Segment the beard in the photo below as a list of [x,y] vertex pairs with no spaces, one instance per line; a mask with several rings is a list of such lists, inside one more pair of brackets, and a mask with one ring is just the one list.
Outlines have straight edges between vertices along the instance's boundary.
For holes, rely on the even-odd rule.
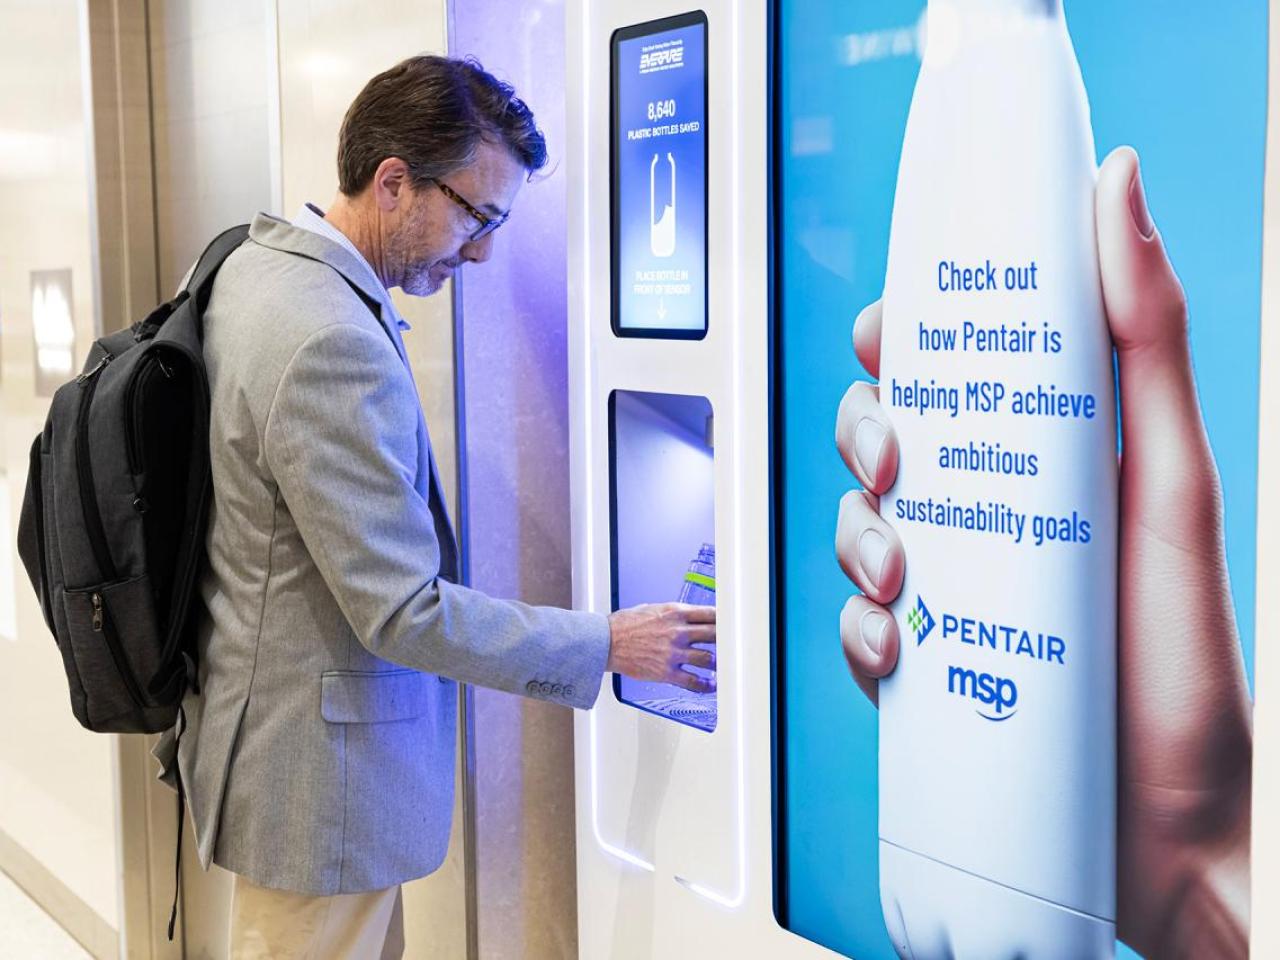
[[427,262],[422,264],[412,265],[406,268],[404,277],[400,285],[403,292],[411,296],[424,297],[436,293],[442,287],[444,278],[439,276],[435,270],[436,262]]
[[429,296],[439,291],[447,279],[452,276],[458,264],[457,260],[441,261],[429,261],[407,267],[400,287],[406,294],[419,297]]
[[417,297],[425,297],[438,292],[462,260],[455,251],[454,257],[444,258],[439,256],[440,251],[436,250],[433,255],[423,256],[422,238],[431,234],[427,204],[418,198],[401,226],[388,240],[389,260],[402,264],[399,286],[406,294]]

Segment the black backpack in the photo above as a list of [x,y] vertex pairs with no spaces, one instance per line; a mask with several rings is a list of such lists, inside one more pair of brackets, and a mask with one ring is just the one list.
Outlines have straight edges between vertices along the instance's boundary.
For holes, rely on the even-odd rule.
[[[131,328],[95,341],[80,376],[56,390],[43,432],[33,441],[17,546],[65,665],[73,713],[83,726],[97,733],[154,733],[185,725],[181,702],[188,687],[197,690],[194,593],[203,559],[211,485],[209,438],[210,397],[203,357],[202,316],[221,263],[249,236],[247,224],[224,231],[205,249],[182,291]],[[174,899],[168,926],[169,941],[174,937],[180,879],[184,790],[179,771]]]
[[63,659],[74,715],[83,726],[98,733],[155,733],[174,727],[186,687],[195,685],[194,594],[203,556],[211,485],[209,443],[209,388],[202,355],[202,313],[221,262],[247,238],[247,225],[223,232],[206,248],[183,291],[132,327],[95,341],[81,375],[56,391],[43,432],[34,440],[18,538],[19,552]]

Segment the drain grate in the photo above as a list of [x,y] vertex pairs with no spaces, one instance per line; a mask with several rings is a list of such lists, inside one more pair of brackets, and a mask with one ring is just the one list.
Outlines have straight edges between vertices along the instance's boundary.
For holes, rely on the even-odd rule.
[[679,721],[709,730],[716,725],[718,718],[718,704],[714,701],[701,701],[682,698],[661,698],[657,699],[635,701],[636,705]]
[[685,704],[672,707],[669,711],[669,715],[676,719],[704,720],[714,723],[717,718],[717,707],[713,704]]

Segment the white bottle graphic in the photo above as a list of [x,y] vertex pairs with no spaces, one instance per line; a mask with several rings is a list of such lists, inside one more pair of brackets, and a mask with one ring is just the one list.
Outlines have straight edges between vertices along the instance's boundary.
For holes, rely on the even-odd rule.
[[652,157],[650,175],[650,245],[653,256],[662,258],[671,257],[675,253],[676,237],[676,164],[672,154],[668,151],[667,156],[670,180],[670,204],[664,204],[662,215],[655,220],[656,204],[656,168],[659,162],[659,156],[656,152]]
[[902,641],[897,671],[880,686],[880,887],[886,928],[899,955],[912,960],[1083,960],[1114,955],[1116,746],[1115,665],[1117,475],[1111,346],[1101,302],[1094,221],[1095,153],[1085,92],[1059,0],[929,0],[927,49],[911,106],[900,165],[885,286],[880,395],[901,440],[899,479],[879,508],[904,541],[907,560],[904,588],[894,607]]

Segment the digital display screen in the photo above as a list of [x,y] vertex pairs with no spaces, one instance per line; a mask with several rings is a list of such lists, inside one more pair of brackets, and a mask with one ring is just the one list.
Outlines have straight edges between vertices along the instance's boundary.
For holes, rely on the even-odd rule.
[[707,332],[707,259],[706,16],[697,12],[619,29],[612,37],[612,72],[611,155],[612,325],[616,335],[700,339]]
[[[857,589],[832,549],[842,498],[859,484],[833,440],[842,400],[852,383],[887,373],[863,368],[850,343],[855,317],[889,287],[890,235],[909,116],[928,37],[941,58],[965,54],[954,11],[982,4],[926,4],[925,0],[782,0],[776,5],[775,310],[776,723],[777,913],[783,927],[855,960],[897,960],[882,900],[880,753],[884,706],[855,683],[841,639],[841,613]],[[1158,756],[1162,778],[1176,768],[1195,778],[1227,767],[1221,740],[1174,739],[1179,731],[1220,731],[1224,716],[1250,716],[1258,577],[1259,362],[1269,13],[1265,3],[1205,7],[1187,0],[1136,0],[1122,5],[1067,2],[1065,18],[1085,88],[1098,161],[1127,144],[1141,157],[1139,186],[1111,193],[1110,222],[1139,230],[1159,256],[1141,262],[1173,270],[1190,308],[1178,355],[1194,368],[1172,409],[1139,390],[1121,397],[1121,476],[1143,477],[1142,437],[1153,435],[1175,465],[1208,448],[1221,491],[1222,536],[1186,555],[1213,565],[1214,578],[1167,573],[1152,586],[1154,552],[1122,556],[1116,592],[1136,611],[1121,625],[1118,726],[1143,747],[1118,754],[1121,783],[1142,782],[1139,763]],[[1173,851],[1197,829],[1152,802],[1119,816],[1119,931],[1131,941],[1115,947],[1116,960],[1166,955],[1141,936],[1160,929],[1213,938],[1187,899],[1147,899],[1167,869],[1157,859],[1137,857],[1125,831],[1157,830]],[[919,789],[938,817],[954,817],[955,833],[1007,843],[1011,827],[991,812],[1035,775],[1035,764],[1011,751],[1005,779],[991,783],[989,807],[958,803],[957,794]],[[896,624],[897,652],[936,649],[987,653],[948,629],[948,606],[929,592]],[[971,102],[913,144],[947,164],[950,129],[965,131],[979,106]],[[887,422],[900,432],[923,419],[951,420],[949,412],[923,414],[894,403],[891,371],[877,398]],[[992,534],[975,530],[951,558],[957,580],[988,575],[975,556]],[[1054,879],[1068,874],[1077,853],[1034,838],[1032,856]],[[961,946],[938,933],[916,955],[1014,956],[1019,950]],[[897,460],[897,483],[939,468],[941,447]],[[962,322],[954,360],[973,379],[990,376],[991,354],[965,353]],[[1042,114],[1027,114],[1011,131],[1052,141],[1062,128]],[[975,928],[995,938],[1014,926],[1000,911],[971,908]],[[1177,516],[1206,496],[1197,490],[1152,525],[1156,542],[1166,538]],[[1047,432],[1023,448],[1037,454],[1041,480],[1055,468]],[[930,383],[928,341],[918,336],[910,378]],[[899,321],[918,331],[938,317],[886,312],[876,337]],[[992,499],[1033,480],[986,474]],[[1143,529],[1136,495],[1121,506],[1121,528]],[[939,233],[951,227],[957,203],[942,198],[935,209]],[[969,149],[1005,155],[1013,146],[974,135]],[[1041,65],[1014,80],[992,80],[992,91],[1048,75]],[[924,242],[920,262],[935,264],[956,255]],[[1113,280],[1132,264],[1113,255],[1099,264]],[[906,537],[921,525],[890,515],[887,526]],[[906,550],[904,564],[911,577],[931,558]],[[1035,702],[1026,688],[1018,717],[997,729],[1014,730]],[[995,585],[1008,593],[1040,588],[1040,580]],[[1189,710],[1213,697],[1222,704],[1193,720]],[[1203,610],[1234,628],[1195,625]],[[853,617],[849,645],[870,648]],[[1219,785],[1225,803],[1239,803],[1238,785]],[[941,282],[935,269],[915,276],[936,291]],[[968,292],[975,320],[989,296]],[[1007,416],[974,442],[991,444]],[[965,76],[1000,77],[992,64]],[[943,11],[939,21],[926,30],[925,11]],[[947,670],[938,695],[952,698]],[[1231,956],[1208,945],[1197,956]],[[1108,956],[1063,948],[1063,956]],[[1037,328],[1051,318],[1027,311]],[[993,212],[1008,201],[989,193]],[[931,893],[931,908],[949,900]]]

